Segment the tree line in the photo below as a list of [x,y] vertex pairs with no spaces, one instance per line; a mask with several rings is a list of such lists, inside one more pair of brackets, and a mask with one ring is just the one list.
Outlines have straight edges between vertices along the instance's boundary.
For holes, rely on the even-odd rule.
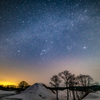
[[80,90],[80,91],[76,89],[75,88],[75,87],[79,88],[80,87],[87,87],[91,86],[91,82],[93,82],[93,78],[89,75],[83,75],[81,74],[77,76],[74,75],[76,74],[73,74],[67,70],[64,71],[57,74],[59,75],[56,75],[52,76],[50,80],[51,80],[50,83],[51,86],[55,88],[54,93],[55,91],[56,96],[56,100],[59,100],[58,95],[59,89],[56,88],[61,87],[61,83],[63,83],[66,88],[66,100],[70,100],[69,99],[71,96],[72,100],[81,100],[87,95],[90,93],[90,90],[89,90],[85,88],[85,90]]
[[2,90],[13,91],[14,90],[18,93],[19,93],[24,90],[30,86],[26,81],[22,81],[20,82],[19,82],[18,86],[13,85],[9,85],[3,86],[5,85],[0,85],[0,89]]

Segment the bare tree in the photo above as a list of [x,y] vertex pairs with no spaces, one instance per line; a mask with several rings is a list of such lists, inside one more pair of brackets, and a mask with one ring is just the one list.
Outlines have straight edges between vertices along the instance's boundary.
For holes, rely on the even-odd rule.
[[[54,75],[51,79],[51,83],[50,81],[51,86],[55,87],[55,88],[59,87],[59,86],[61,82],[60,78],[58,77],[60,76]],[[54,91],[56,92],[56,99],[59,100],[58,95],[58,90]]]
[[81,75],[77,76],[79,83],[80,86],[85,86],[83,87],[90,86],[92,81],[93,81],[93,78],[89,75],[85,75],[79,74]]
[[[69,85],[71,74],[69,71],[66,70],[60,73],[59,74],[59,75],[64,81],[65,86],[68,87],[69,87]],[[67,89],[67,100],[69,100],[69,89]]]
[[53,90],[57,90],[55,91],[56,95],[56,100],[58,100],[58,90],[60,90],[60,88],[57,88],[61,82],[60,78],[63,80],[66,87],[66,92],[67,90],[66,96],[67,94],[67,100],[69,100],[69,97],[72,96],[73,98],[73,100],[81,100],[91,92],[89,85],[90,87],[91,85],[91,81],[93,84],[93,78],[91,76],[87,75],[83,75],[81,74],[76,77],[75,75],[70,73],[70,72],[66,70],[58,74],[60,76],[54,75],[51,79],[51,80],[50,84],[54,87],[56,88]]
[[77,80],[78,86],[80,86],[84,87],[84,89],[86,90],[77,92],[77,94],[78,100],[80,100],[89,93],[88,89],[86,87],[91,85],[91,83],[93,80],[93,78],[92,77],[88,75],[84,75],[80,74],[81,75],[77,76]]

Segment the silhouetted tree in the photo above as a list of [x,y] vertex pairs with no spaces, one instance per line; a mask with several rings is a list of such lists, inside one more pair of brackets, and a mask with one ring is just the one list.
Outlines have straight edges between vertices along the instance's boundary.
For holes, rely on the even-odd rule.
[[83,75],[81,74],[76,77],[75,75],[70,73],[70,72],[66,70],[62,72],[57,75],[59,76],[55,75],[51,78],[51,80],[50,84],[54,87],[56,88],[51,90],[56,90],[56,96],[57,100],[58,100],[58,90],[64,89],[62,88],[64,87],[58,88],[57,88],[61,82],[60,78],[63,80],[67,90],[67,100],[69,100],[69,96],[72,96],[73,98],[73,100],[81,100],[86,96],[92,91],[90,86],[91,86],[91,81],[93,84],[93,78],[91,76],[87,75]]
[[77,76],[79,82],[78,82],[80,86],[85,86],[83,87],[90,86],[92,81],[93,81],[93,78],[89,75],[85,75],[79,74],[81,75]]
[[[60,86],[59,85],[61,82],[60,78],[58,77],[60,76],[55,75],[51,78],[51,82],[48,83],[52,84],[50,85],[56,88]],[[54,91],[56,92],[56,99],[59,100],[58,97],[58,90]]]
[[[71,73],[68,71],[66,70],[58,74],[64,81],[65,86],[68,87],[69,87],[70,77],[71,79]],[[67,89],[67,100],[69,100],[69,89]]]
[[91,85],[91,83],[93,80],[93,78],[92,77],[88,75],[84,75],[80,74],[81,75],[77,76],[77,82],[78,84],[76,85],[84,87],[84,89],[86,90],[77,92],[77,94],[78,100],[80,100],[86,95],[89,93],[88,89],[86,87]]
[[26,81],[22,81],[18,84],[19,88],[23,89],[26,89],[29,85]]

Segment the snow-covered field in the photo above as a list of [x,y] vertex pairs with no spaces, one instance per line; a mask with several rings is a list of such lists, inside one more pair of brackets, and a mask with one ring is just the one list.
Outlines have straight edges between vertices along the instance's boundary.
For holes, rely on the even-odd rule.
[[100,100],[100,91],[93,93],[91,93],[86,97],[82,100]]
[[[8,95],[15,94],[15,92],[5,91],[1,91],[0,89],[0,95],[4,95],[4,93],[6,97],[4,97],[1,99],[0,100],[57,100],[55,99],[55,95],[51,90],[47,89],[44,85],[43,87],[43,84],[37,83],[33,85],[24,91],[20,94],[18,94],[10,96]],[[84,100],[100,100],[100,92],[99,91],[95,93],[90,93],[88,96],[83,99]],[[64,91],[60,91],[59,94],[59,100],[66,100],[65,96],[65,92]],[[71,97],[70,100],[72,100]]]
[[[8,96],[15,95],[15,91],[6,91],[0,90],[0,98],[4,98],[2,97]],[[2,99],[0,99],[0,100],[1,100]]]

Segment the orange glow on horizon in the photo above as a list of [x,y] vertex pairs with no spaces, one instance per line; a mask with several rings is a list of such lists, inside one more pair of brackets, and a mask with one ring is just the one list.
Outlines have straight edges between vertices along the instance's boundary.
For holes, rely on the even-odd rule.
[[17,84],[13,82],[2,81],[1,80],[0,85],[5,85],[3,86],[9,85],[13,85],[17,86]]

